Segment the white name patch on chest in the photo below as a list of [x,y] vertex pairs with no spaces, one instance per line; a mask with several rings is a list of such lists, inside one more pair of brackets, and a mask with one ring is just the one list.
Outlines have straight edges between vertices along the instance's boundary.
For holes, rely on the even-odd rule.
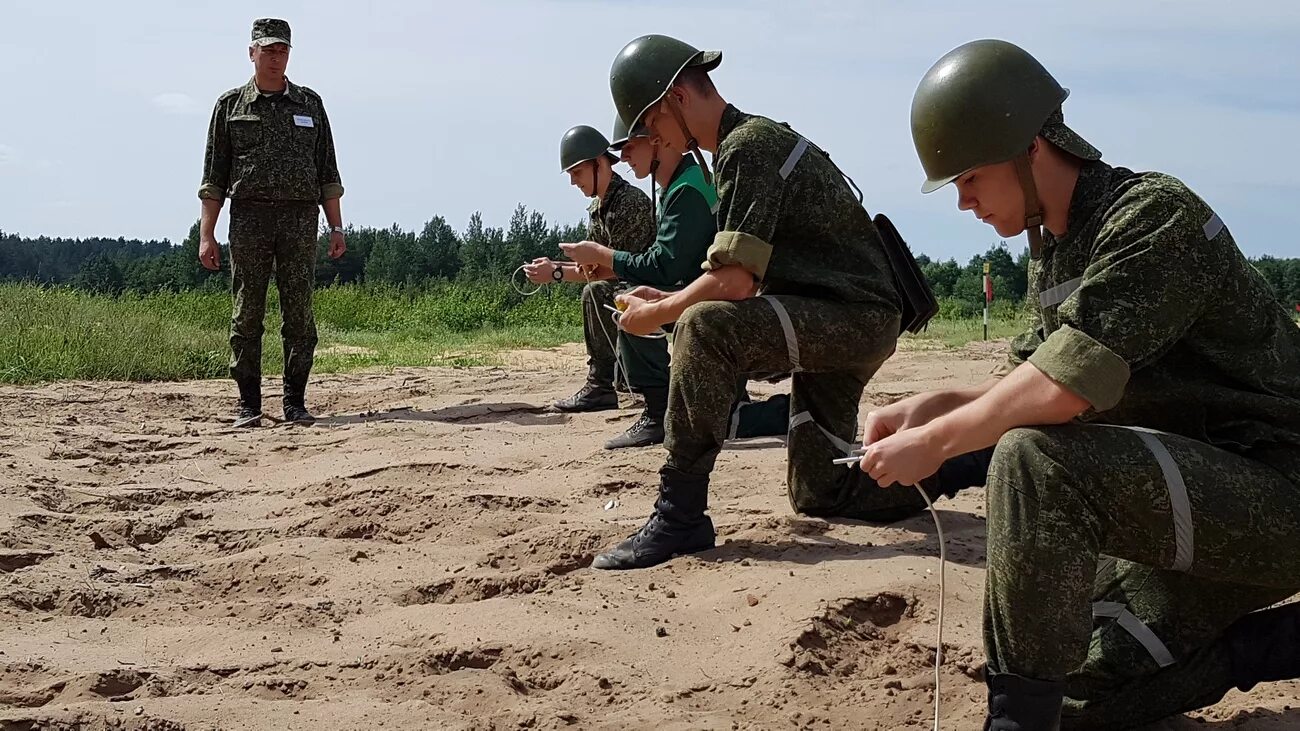
[[300,115],[294,115],[294,122],[296,126],[310,128],[314,127],[314,121],[312,117]]

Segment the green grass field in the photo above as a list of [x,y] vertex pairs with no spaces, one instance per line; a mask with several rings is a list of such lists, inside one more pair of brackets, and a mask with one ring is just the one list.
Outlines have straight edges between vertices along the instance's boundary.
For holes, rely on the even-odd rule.
[[[202,291],[107,297],[70,289],[0,284],[0,382],[21,384],[70,379],[147,381],[226,377],[229,357],[228,334],[232,300],[228,293]],[[526,300],[503,286],[454,284],[413,295],[386,288],[341,287],[318,290],[314,306],[320,335],[315,372],[336,372],[375,367],[492,365],[502,350],[551,347],[581,340],[581,312],[574,292],[551,287]],[[953,318],[934,320],[924,334],[906,337],[903,349],[954,347],[983,336],[980,319]],[[268,301],[263,366],[266,374],[278,374],[282,366],[277,298],[273,287]],[[1022,326],[1011,307],[1003,306],[990,326],[990,339],[1014,335]]]

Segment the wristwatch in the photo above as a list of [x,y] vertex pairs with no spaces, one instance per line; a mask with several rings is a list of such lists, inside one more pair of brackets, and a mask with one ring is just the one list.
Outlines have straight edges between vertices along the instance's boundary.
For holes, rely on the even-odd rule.
[[551,277],[557,282],[562,282],[564,279],[564,272],[562,267],[558,264],[554,266]]
[[346,233],[344,228],[339,226],[335,226],[330,228],[330,233],[337,233],[344,234]]

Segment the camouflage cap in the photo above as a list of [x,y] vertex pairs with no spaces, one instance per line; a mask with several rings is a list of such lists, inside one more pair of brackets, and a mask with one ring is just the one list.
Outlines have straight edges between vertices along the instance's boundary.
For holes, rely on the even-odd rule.
[[1064,123],[1062,110],[1058,108],[1048,118],[1039,134],[1057,147],[1083,160],[1098,160],[1102,158],[1102,153]]
[[251,45],[264,46],[281,43],[291,47],[291,30],[287,21],[274,18],[261,18],[254,21],[252,28]]

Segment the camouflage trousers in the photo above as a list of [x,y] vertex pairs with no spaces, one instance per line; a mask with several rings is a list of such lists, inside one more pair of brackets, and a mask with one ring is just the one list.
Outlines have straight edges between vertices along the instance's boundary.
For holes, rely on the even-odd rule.
[[1067,683],[1063,728],[1126,729],[1216,702],[1230,686],[1227,652],[1216,641],[1237,618],[1296,593],[1300,582],[1300,485],[1260,462],[1181,436],[1111,426],[1073,424],[1008,431],[994,450],[988,476],[988,566],[985,601],[985,642],[991,671]]
[[899,317],[896,311],[874,305],[840,303],[796,296],[764,296],[733,302],[712,301],[697,304],[686,311],[676,325],[666,430],[667,467],[698,475],[708,475],[730,431],[738,378],[753,373],[792,372],[787,483],[791,504],[798,513],[832,510],[842,498],[842,484],[848,471],[830,462],[853,448],[858,424],[858,405],[866,383],[895,349]]
[[234,304],[230,336],[232,356],[230,371],[236,381],[260,379],[267,290],[273,274],[277,286],[283,323],[281,331],[284,353],[284,383],[305,385],[312,367],[317,338],[312,302],[315,273],[318,209],[315,204],[291,203],[269,203],[232,200],[229,233]]
[[595,281],[584,285],[581,297],[583,316],[584,341],[588,359],[588,384],[608,388],[614,387],[616,357],[615,346],[618,330],[611,313],[605,306],[613,307],[616,290],[616,281]]

